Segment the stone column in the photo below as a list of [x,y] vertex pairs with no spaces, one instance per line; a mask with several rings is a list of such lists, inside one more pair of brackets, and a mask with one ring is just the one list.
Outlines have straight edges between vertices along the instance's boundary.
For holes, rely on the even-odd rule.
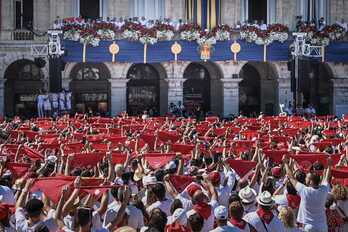
[[5,97],[4,94],[4,84],[5,80],[4,79],[0,79],[0,116],[4,116],[5,115],[4,108]]
[[183,102],[183,84],[185,80],[186,79],[181,78],[177,78],[175,79],[168,79],[168,106],[169,108],[169,104],[172,103],[177,104],[180,100],[182,104]]
[[127,85],[128,79],[110,79],[111,93],[111,115],[114,116],[122,112],[127,110]]
[[[278,81],[278,100],[279,104],[284,104],[284,108],[285,107],[287,106],[289,101],[292,102],[293,98],[293,94],[291,91],[291,79],[289,78],[279,78]],[[278,105],[277,108],[280,112],[280,109]]]
[[341,117],[343,113],[344,114],[348,115],[348,78],[338,78],[330,80],[333,82],[333,112],[336,116]]
[[231,114],[238,115],[239,113],[239,84],[242,80],[241,78],[238,78],[234,79],[221,79],[221,80],[223,84],[223,116],[225,117]]

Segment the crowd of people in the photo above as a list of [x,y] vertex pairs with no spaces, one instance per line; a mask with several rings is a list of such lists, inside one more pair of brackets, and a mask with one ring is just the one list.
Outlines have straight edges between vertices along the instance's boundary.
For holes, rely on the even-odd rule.
[[37,115],[39,118],[48,117],[57,117],[57,116],[66,114],[71,112],[71,101],[72,95],[71,91],[65,89],[58,93],[50,93],[42,91],[37,95]]
[[191,232],[223,231],[234,232],[290,232],[304,231],[327,232],[348,231],[348,148],[348,117],[338,119],[333,116],[314,117],[310,119],[298,116],[261,116],[257,118],[238,117],[233,120],[221,120],[216,117],[207,117],[200,121],[191,118],[175,117],[131,117],[123,113],[114,118],[96,117],[79,114],[74,116],[64,115],[54,118],[47,117],[24,120],[17,118],[0,121],[0,231],[10,232],[15,231],[61,231],[98,232],[102,231]]

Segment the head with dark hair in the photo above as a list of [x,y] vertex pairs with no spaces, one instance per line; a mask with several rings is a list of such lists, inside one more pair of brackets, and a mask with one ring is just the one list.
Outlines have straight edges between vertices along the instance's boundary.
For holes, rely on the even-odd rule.
[[312,170],[316,171],[320,171],[324,170],[324,166],[321,162],[317,161],[315,162],[314,162],[312,166]]
[[286,189],[288,193],[288,194],[293,195],[297,195],[297,192],[295,188],[289,180],[286,184]]
[[267,191],[271,193],[272,194],[274,193],[275,189],[275,181],[273,177],[268,177],[265,182],[263,186],[262,187],[262,192],[265,191]]
[[204,219],[197,213],[194,214],[189,216],[188,221],[188,225],[192,232],[200,232],[202,230],[204,223]]
[[75,212],[74,221],[75,229],[78,230],[78,228],[82,227],[83,228],[90,228],[92,225],[93,210],[90,208],[84,208],[80,207],[82,208],[77,208]]
[[183,205],[181,201],[179,200],[181,199],[176,199],[172,202],[171,207],[170,211],[172,215],[173,214],[175,210],[179,208],[183,208]]
[[319,175],[317,173],[311,172],[306,175],[306,185],[312,187],[318,187],[320,184],[321,179]]
[[37,222],[41,220],[42,211],[44,206],[43,202],[40,200],[36,199],[32,199],[28,201],[25,206],[25,209],[28,214],[29,218],[34,222]]
[[162,201],[164,200],[166,191],[164,185],[162,183],[158,183],[154,185],[151,190],[154,194],[156,198],[158,201]]
[[232,202],[229,206],[230,217],[231,217],[239,221],[240,220],[242,219],[244,213],[244,209],[243,206],[240,201],[234,201],[236,202]]
[[152,210],[149,221],[148,226],[150,228],[156,228],[158,231],[163,232],[164,232],[166,224],[167,224],[167,215],[162,211],[158,208],[156,208]]
[[229,204],[230,204],[234,202],[240,202],[241,200],[238,194],[239,193],[231,193],[230,197],[229,198]]
[[123,197],[124,189],[121,187],[116,186],[118,187],[113,187],[110,192],[111,192],[111,194],[116,200],[117,201],[121,202],[123,201]]
[[295,173],[294,175],[296,180],[301,183],[304,184],[305,184],[306,176],[305,172],[301,171],[303,170],[298,169]]

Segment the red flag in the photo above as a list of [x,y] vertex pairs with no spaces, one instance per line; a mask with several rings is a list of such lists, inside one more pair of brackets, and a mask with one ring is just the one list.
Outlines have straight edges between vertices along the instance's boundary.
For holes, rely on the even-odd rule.
[[29,164],[19,163],[7,163],[6,166],[7,169],[11,171],[15,178],[20,178],[26,174],[30,168],[30,166]]
[[147,153],[149,154],[145,154],[145,156],[144,156],[146,160],[153,169],[157,169],[162,167],[166,165],[169,161],[173,160],[175,156],[175,154],[171,153]]
[[104,154],[102,153],[76,153],[78,154],[74,154],[73,160],[71,162],[71,167],[83,167],[92,166],[96,166],[98,162],[101,162],[104,156]]
[[189,144],[172,144],[171,147],[172,151],[175,152],[180,152],[182,154],[191,154],[191,152],[195,147],[195,145]]
[[194,178],[192,176],[176,175],[172,175],[169,177],[170,181],[178,192],[180,192],[184,191],[187,186],[193,182]]
[[282,163],[282,161],[283,155],[287,155],[290,153],[286,150],[265,150],[263,151],[265,155],[265,156],[271,159],[274,163],[278,164]]
[[166,142],[170,141],[169,140],[173,143],[177,142],[180,138],[181,136],[175,132],[161,131],[158,132],[158,137],[161,141]]
[[68,176],[55,176],[57,177],[53,177],[39,178],[35,180],[34,184],[31,189],[31,192],[40,191],[44,193],[48,198],[56,204],[57,204],[60,198],[62,187],[72,185],[76,177]]
[[[318,161],[319,162],[324,165],[325,169],[327,166],[327,161],[328,155],[324,153],[301,153],[292,155],[291,154],[291,158],[295,159],[298,163],[300,163],[304,161],[309,162],[312,164]],[[339,162],[340,156],[339,154],[334,154],[336,155],[331,155],[332,161],[333,161],[333,165],[335,165]]]
[[254,168],[255,168],[257,163],[253,161],[245,160],[238,160],[228,159],[227,161],[231,168],[235,170],[241,178],[242,177],[246,175],[246,174]]
[[44,156],[39,153],[39,151],[33,149],[27,146],[24,146],[22,152],[23,150],[23,154],[29,157],[30,159],[35,160],[40,160],[44,159]]

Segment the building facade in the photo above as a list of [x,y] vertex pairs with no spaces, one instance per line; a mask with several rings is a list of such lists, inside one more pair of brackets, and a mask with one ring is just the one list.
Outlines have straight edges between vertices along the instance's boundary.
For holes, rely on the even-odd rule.
[[[89,108],[100,111],[107,111],[113,116],[125,110],[135,115],[145,109],[151,109],[159,114],[165,114],[170,104],[180,102],[189,105],[196,102],[205,110],[223,116],[242,112],[249,113],[262,111],[270,115],[280,113],[280,104],[287,104],[294,98],[291,89],[291,75],[287,62],[241,62],[235,63],[231,61],[217,62],[168,62],[152,64],[111,63],[67,63],[57,69],[61,74],[61,87],[71,89],[73,96],[74,111],[85,111]],[[55,68],[48,65],[48,57],[43,56],[47,40],[46,32],[57,18],[85,16],[106,18],[144,16],[150,19],[164,18],[181,19],[186,18],[187,6],[186,0],[43,0],[1,0],[0,41],[0,115],[10,115],[19,114],[23,111],[35,111],[35,98],[41,89],[49,90],[52,80],[49,68]],[[265,22],[286,24],[289,28],[294,29],[297,15],[301,15],[305,19],[324,17],[328,24],[343,20],[348,21],[348,0],[221,0],[221,22],[234,26],[239,22],[256,20]],[[306,62],[301,69],[303,76],[303,104],[314,104],[320,113],[341,115],[348,112],[348,64],[340,63],[320,63]],[[42,64],[42,59],[46,60],[46,65]]]

